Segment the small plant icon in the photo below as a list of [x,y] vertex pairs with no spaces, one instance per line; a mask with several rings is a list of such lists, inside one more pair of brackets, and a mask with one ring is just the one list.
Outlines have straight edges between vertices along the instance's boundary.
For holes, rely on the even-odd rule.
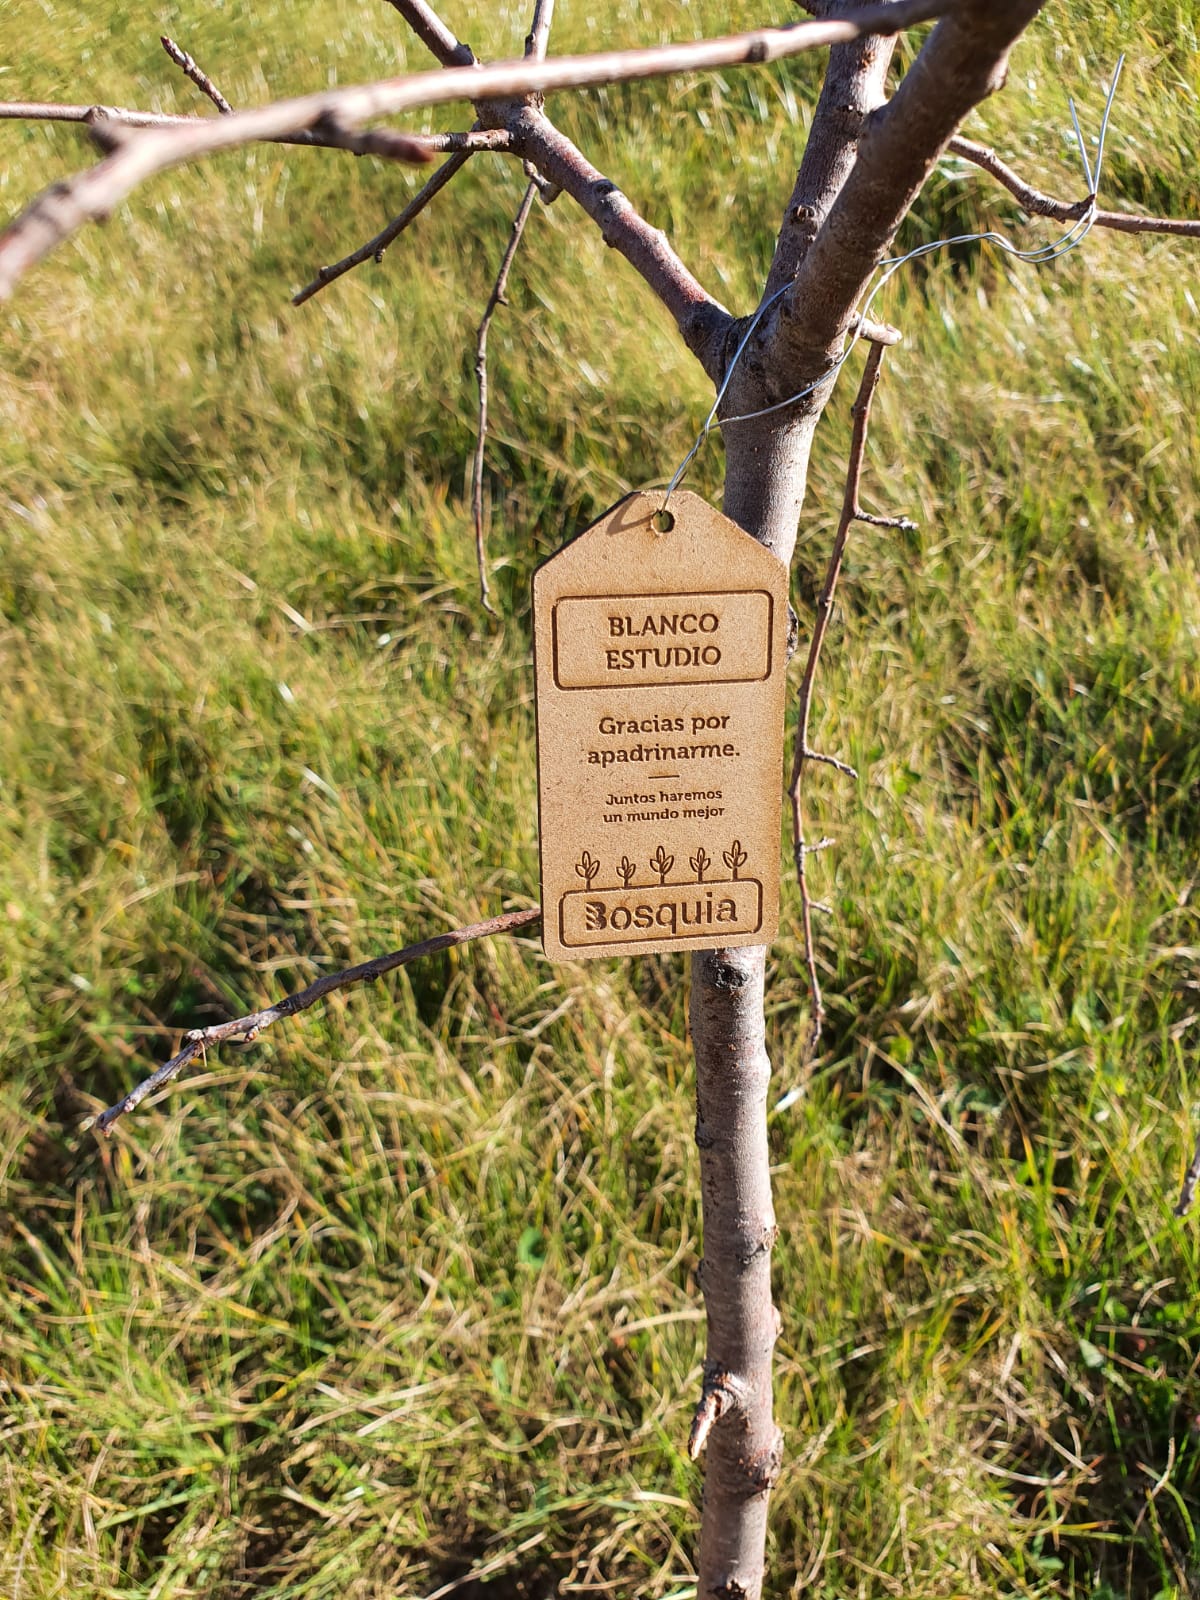
[[689,863],[696,875],[697,882],[703,884],[705,871],[712,865],[712,860],[701,845],[697,850],[696,854],[689,858]]
[[674,863],[674,856],[667,853],[661,843],[649,863],[650,867],[658,876],[660,885],[665,884],[667,876]]
[[738,880],[739,868],[743,866],[748,859],[748,855],[743,849],[739,841],[734,840],[731,849],[723,852],[723,859],[734,881]]
[[636,865],[627,855],[622,857],[618,867],[618,873],[621,879],[622,887],[627,889],[631,884],[636,872]]
[[577,874],[585,880],[589,890],[600,869],[600,862],[585,849],[582,854],[580,859],[575,868]]

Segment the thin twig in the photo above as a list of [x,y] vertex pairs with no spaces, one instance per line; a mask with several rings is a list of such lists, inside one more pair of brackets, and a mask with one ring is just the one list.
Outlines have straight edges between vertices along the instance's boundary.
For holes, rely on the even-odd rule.
[[421,135],[431,148],[439,152],[494,153],[505,154],[513,150],[513,136],[506,129],[474,127],[468,131]]
[[863,511],[859,499],[871,407],[887,345],[872,342],[852,411],[853,424],[842,509],[822,590],[818,598],[812,638],[798,697],[799,709],[789,790],[792,812],[794,861],[800,893],[805,959],[811,995],[812,1015],[803,1061],[811,1062],[821,1035],[825,1013],[817,965],[811,917],[816,904],[811,898],[807,877],[807,857],[830,846],[827,838],[811,845],[806,842],[802,790],[804,766],[809,761],[821,762],[855,777],[853,767],[809,748],[809,727],[817,666],[830,619],[850,528],[855,521],[868,521],[875,525],[910,528],[914,525],[903,518],[878,518]]
[[333,148],[340,148],[358,155],[374,155],[385,159],[416,164],[428,164],[437,148],[436,143],[422,135],[414,135],[388,128],[357,129],[344,124],[338,114],[334,113],[317,121],[311,131],[314,143],[323,143]]
[[106,217],[140,184],[157,173],[202,156],[329,125],[332,117],[338,130],[418,108],[460,100],[513,99],[553,90],[572,89],[787,59],[808,50],[849,42],[870,33],[891,33],[938,16],[951,7],[954,0],[895,0],[889,4],[864,6],[836,19],[806,22],[679,44],[532,61],[501,62],[488,67],[455,67],[282,100],[260,108],[195,121],[184,127],[160,126],[127,137],[99,164],[42,192],[0,235],[0,297],[7,297],[23,273],[84,224]]
[[897,345],[902,341],[903,333],[893,325],[879,322],[867,316],[859,318],[858,335],[863,340],[886,345]]
[[[491,604],[487,573],[483,496],[483,470],[488,421],[488,381],[487,348],[490,325],[498,307],[504,304],[508,278],[536,196],[545,186],[545,180],[526,162],[526,170],[530,180],[513,222],[509,240],[477,331],[475,366],[478,391],[478,424],[472,471],[472,506],[481,603],[485,611],[497,615]],[[525,42],[526,59],[543,60],[547,50],[555,0],[536,0],[530,31]]]
[[[804,751],[805,759],[829,766],[840,773],[853,779],[857,779],[858,775],[857,770],[852,765],[825,753],[808,749]],[[860,520],[875,522],[875,519],[865,517]]]
[[382,231],[336,263],[322,267],[315,278],[293,296],[291,304],[297,307],[305,303],[333,281],[368,260],[380,261],[385,251],[469,161],[471,152],[465,151],[454,155],[439,168],[397,217],[393,218]]
[[[225,123],[237,113],[217,118],[147,112],[135,109],[93,105],[34,102],[0,102],[0,120],[68,122],[85,125],[96,144],[109,153],[128,147],[130,133],[142,130],[185,133],[189,129],[203,130]],[[315,148],[341,149],[357,155],[371,154],[423,165],[440,149],[450,148],[462,135],[417,135],[386,129],[360,131],[346,126],[333,114],[303,131],[284,131],[264,137],[261,142]],[[0,244],[8,235],[8,229],[0,238]]]
[[505,154],[512,146],[512,136],[505,130],[484,129],[476,127],[464,133],[429,136],[431,148],[454,149],[457,153],[439,168],[403,210],[376,235],[335,263],[321,268],[315,278],[292,297],[293,307],[302,305],[339,277],[368,261],[380,262],[385,251],[465,165],[470,155],[481,151]]
[[[947,143],[946,153],[971,162],[994,178],[1018,200],[1023,209],[1031,214],[1064,222],[1075,222],[1089,214],[1092,196],[1073,203],[1050,196],[1027,183],[990,148],[966,138],[955,136]],[[1200,221],[1095,210],[1092,220],[1095,226],[1132,234],[1152,233],[1186,237],[1200,237]]]
[[[384,159],[416,165],[428,164],[438,149],[447,147],[443,136],[415,135],[387,127],[361,129],[347,126],[333,113],[317,121],[312,128],[294,136],[281,136],[277,143],[302,146],[338,149],[360,156],[371,155]],[[134,135],[117,119],[102,114],[88,125],[92,140],[102,150],[111,154],[126,148]],[[196,118],[191,120],[194,125],[202,126],[212,125],[212,119]]]
[[192,82],[216,107],[222,115],[231,115],[234,108],[192,56],[167,35],[161,35],[160,41],[169,58],[179,67]]
[[[469,130],[412,135],[385,130],[357,132],[327,124],[307,132],[282,136],[269,142],[298,146],[343,149],[355,154],[394,153],[396,140],[404,140],[421,162],[436,153],[467,152],[509,153],[513,144],[512,135],[505,129],[486,129],[476,126]],[[104,143],[106,128],[186,128],[205,124],[209,119],[195,116],[145,112],[140,110],[104,106],[31,102],[0,102],[0,120],[50,121],[83,124]]]
[[325,975],[301,991],[291,994],[272,1006],[240,1018],[186,1033],[184,1048],[119,1101],[96,1117],[92,1126],[105,1135],[122,1115],[136,1108],[147,1096],[162,1087],[199,1056],[205,1055],[207,1048],[236,1038],[248,1045],[269,1025],[300,1013],[331,993],[378,978],[395,969],[429,955],[480,938],[515,932],[541,919],[541,908],[508,913],[423,940],[340,972]]
[[[444,165],[405,209],[378,234],[333,265],[322,268],[314,279],[293,297],[292,305],[300,306],[342,275],[369,261],[379,262],[384,252],[462,167],[463,162]],[[471,48],[457,38],[425,0],[388,0],[443,66],[476,66],[478,62]],[[506,153],[512,146],[512,136],[504,129],[486,129],[477,124],[466,136],[460,136],[462,151],[489,150]],[[485,609],[491,610],[486,597],[485,579]],[[545,181],[538,178],[539,189]],[[477,526],[477,550],[479,545],[479,534]]]
[[537,184],[530,180],[514,220],[508,244],[478,329],[475,364],[478,393],[478,423],[472,473],[472,505],[481,600],[484,609],[494,616],[487,577],[483,497],[484,456],[488,422],[488,389],[487,344],[491,322],[498,307],[506,303],[505,296],[509,274],[538,190]]

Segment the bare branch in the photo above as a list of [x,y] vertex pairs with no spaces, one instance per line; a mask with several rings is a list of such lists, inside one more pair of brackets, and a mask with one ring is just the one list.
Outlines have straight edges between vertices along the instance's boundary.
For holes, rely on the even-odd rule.
[[[854,162],[815,239],[807,249],[788,291],[756,337],[773,374],[768,403],[780,400],[830,369],[870,277],[935,163],[965,115],[1002,83],[1011,47],[1046,0],[959,0],[928,38],[891,99],[866,119]],[[825,398],[820,390],[809,403],[818,412]]]
[[500,154],[511,153],[514,148],[511,134],[504,128],[483,128],[477,126],[465,131],[421,136],[431,149],[441,152],[493,153]]
[[91,124],[104,119],[130,128],[184,128],[204,124],[212,119],[188,115],[145,112],[139,110],[91,104],[73,104],[13,101],[0,103],[0,120],[49,121]]
[[[370,260],[379,261],[386,249],[462,167],[463,163],[447,163],[401,214],[392,220],[379,234],[332,266],[322,268],[319,275],[293,297],[294,306],[302,305],[332,281]],[[477,64],[470,47],[456,39],[423,0],[388,0],[405,18],[443,64]],[[499,126],[485,128],[478,124],[468,134],[452,136],[460,150],[506,152],[512,150],[512,138],[507,129]],[[539,0],[534,19],[534,28],[526,42],[527,56],[533,50],[536,39],[540,39],[543,54],[552,12],[552,0]],[[525,162],[527,172],[547,201],[557,198],[543,178],[534,175]],[[480,553],[484,608],[491,611]],[[481,523],[476,517],[476,551],[481,551]]]
[[[853,779],[857,779],[859,773],[852,765],[830,755],[810,749],[804,749],[804,759],[826,765],[838,772]],[[833,841],[826,840],[817,845],[805,846],[806,854],[812,854],[825,847]],[[875,520],[862,515],[861,520]]]
[[807,858],[832,843],[825,838],[813,845],[806,843],[802,786],[806,761],[822,762],[847,775],[858,776],[851,766],[809,748],[809,729],[815,678],[822,646],[827,632],[850,529],[855,521],[910,527],[906,519],[881,519],[863,511],[858,500],[867,442],[870,411],[887,345],[876,341],[870,346],[852,413],[853,425],[842,510],[822,590],[817,602],[813,633],[798,698],[799,709],[789,790],[792,810],[794,863],[800,892],[805,959],[811,995],[812,1015],[804,1053],[805,1062],[811,1061],[821,1034],[825,1015],[812,930],[812,915],[815,905],[811,898],[807,878]]
[[509,241],[478,329],[475,366],[479,401],[477,436],[472,469],[472,503],[481,598],[484,609],[494,615],[487,579],[483,497],[483,468],[488,419],[487,341],[491,322],[498,307],[504,303],[508,277],[538,190],[536,184],[530,181],[513,222]]
[[[332,113],[306,133],[272,142],[345,150],[358,156],[369,155],[415,165],[428,164],[436,150],[447,147],[447,136],[414,135],[390,128],[348,128]],[[101,117],[89,125],[93,143],[106,152],[115,152],[127,145],[131,137],[128,130],[106,117]],[[209,119],[193,119],[202,127]],[[450,144],[460,136],[450,135]]]
[[525,59],[541,61],[546,57],[554,7],[554,0],[535,0],[534,12],[530,32],[525,41]]
[[868,117],[885,100],[887,75],[895,44],[895,37],[868,37],[832,50],[793,191],[785,209],[762,299],[766,300],[794,278],[856,159],[858,144]]
[[[877,32],[888,33],[944,13],[953,0],[895,0],[894,4],[866,6],[837,19],[803,22],[710,40],[548,60],[507,62],[485,67],[457,67],[283,100],[260,108],[197,121],[184,127],[158,126],[126,139],[100,164],[42,193],[0,236],[0,297],[8,297],[19,278],[58,243],[89,221],[103,219],[141,183],[157,173],[208,154],[330,126],[340,130],[380,117],[456,100],[517,99],[536,93],[773,61]],[[428,10],[416,0],[393,0],[406,13]]]
[[870,342],[891,346],[899,344],[903,338],[902,331],[890,324],[877,322],[867,316],[860,319],[859,337]]
[[469,155],[480,152],[507,153],[513,149],[512,136],[504,129],[485,129],[477,127],[464,133],[423,136],[432,149],[457,151],[453,158],[440,167],[403,210],[377,234],[336,263],[322,267],[315,278],[292,297],[293,307],[303,305],[330,283],[356,267],[372,260],[378,263],[387,249],[466,164]]
[[[217,120],[208,117],[186,116],[103,106],[25,102],[0,102],[0,120],[48,121],[84,124],[99,147],[110,152],[125,144],[127,130],[182,130],[212,128]],[[427,162],[437,150],[454,148],[454,141],[465,139],[465,134],[414,135],[386,129],[362,131],[351,130],[332,117],[305,131],[280,134],[262,142],[306,147],[340,149],[356,154],[374,154],[418,164]]]
[[216,107],[222,115],[232,114],[233,108],[211,79],[199,66],[192,56],[167,35],[162,35],[159,40],[169,57]]
[[[509,240],[477,332],[475,368],[478,390],[478,426],[472,469],[472,506],[481,600],[484,609],[493,615],[487,575],[483,496],[483,474],[488,418],[488,384],[487,345],[491,322],[498,307],[504,304],[508,278],[536,196],[546,187],[545,180],[526,163],[530,181],[514,219]],[[533,20],[525,44],[526,59],[541,60],[546,56],[555,0],[535,0]]]
[[516,147],[555,186],[571,196],[598,226],[605,241],[631,264],[673,317],[687,346],[712,377],[718,372],[724,349],[723,333],[731,321],[728,313],[703,287],[676,253],[664,232],[646,221],[616,184],[597,169],[577,147],[541,111],[525,107],[511,125]]
[[314,125],[311,131],[314,142],[345,150],[358,155],[375,155],[385,159],[416,164],[424,164],[430,161],[437,145],[422,135],[414,135],[387,128],[359,130],[348,126],[334,113]]
[[378,234],[338,262],[322,267],[315,278],[292,297],[293,307],[302,305],[339,277],[369,260],[380,261],[386,250],[466,164],[470,158],[470,152],[466,151],[453,156],[439,168],[403,210]]
[[461,42],[424,0],[388,0],[434,57],[444,67],[468,67],[476,64],[476,59],[469,46]]
[[[1016,198],[1024,210],[1034,215],[1062,222],[1075,222],[1088,215],[1091,205],[1091,196],[1076,202],[1068,202],[1053,197],[1027,183],[989,147],[956,135],[948,143],[945,153],[971,162],[994,178]],[[1160,217],[1096,210],[1092,217],[1093,225],[1131,234],[1159,234],[1196,238],[1200,237],[1200,220]]]
[[[534,12],[530,31],[525,42],[525,55],[527,59],[545,60],[547,50],[555,0],[535,0]],[[535,185],[544,203],[550,205],[556,200],[561,192],[559,188],[541,175],[533,162],[526,160],[523,165],[526,175]],[[533,97],[533,103],[541,107],[542,97]]]
[[96,1117],[92,1125],[99,1133],[108,1134],[115,1122],[176,1076],[185,1066],[206,1053],[208,1047],[235,1039],[249,1045],[265,1028],[311,1007],[331,993],[378,978],[395,969],[422,958],[480,938],[515,932],[540,920],[541,908],[508,913],[423,940],[340,972],[325,975],[306,988],[288,996],[272,1006],[244,1017],[186,1033],[184,1048],[119,1101]]

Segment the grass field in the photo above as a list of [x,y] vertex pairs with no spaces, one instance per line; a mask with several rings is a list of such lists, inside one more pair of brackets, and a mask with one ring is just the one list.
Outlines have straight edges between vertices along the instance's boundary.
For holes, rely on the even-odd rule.
[[[689,1595],[697,1473],[683,1451],[702,1358],[699,1209],[682,961],[664,957],[550,967],[527,936],[443,955],[222,1055],[100,1143],[79,1124],[171,1052],[181,1029],[238,1014],[334,967],[537,898],[528,582],[534,565],[626,489],[665,479],[685,452],[709,399],[656,303],[566,201],[536,211],[492,340],[491,557],[500,621],[480,611],[464,486],[474,430],[473,333],[521,191],[521,173],[482,156],[387,258],[293,312],[289,294],[397,211],[419,178],[334,153],[260,148],[162,178],[31,276],[0,322],[0,1593],[174,1599]],[[829,1022],[818,1070],[771,1126],[778,1214],[779,1404],[788,1461],[773,1503],[770,1596],[1181,1600],[1200,1593],[1200,1222],[1171,1215],[1192,1142],[1200,1010],[1200,252],[1194,244],[1099,235],[1054,267],[1021,266],[977,245],[908,268],[879,307],[906,331],[878,401],[865,491],[874,506],[919,518],[917,533],[856,532],[820,689],[816,734],[861,774],[812,780],[814,827],[838,840],[814,868]],[[555,116],[673,239],[703,282],[737,310],[753,304],[814,98],[817,68],[808,62],[555,101]],[[7,0],[0,96],[198,109],[156,42],[172,32],[239,103],[425,64],[386,4],[68,6],[61,0]],[[1094,130],[1117,51],[1128,50],[1101,202],[1200,213],[1200,12],[1192,0],[1052,5],[974,128],[1055,192],[1080,191],[1065,95]],[[619,1],[601,12],[563,0],[555,47],[587,49],[791,17],[793,6]],[[993,226],[1045,240],[984,177],[947,163],[903,239]],[[820,434],[795,581],[799,604],[814,592],[839,508],[852,377]],[[74,130],[0,123],[2,213],[87,158]],[[768,989],[780,1097],[796,1084],[807,1003],[793,890]],[[513,53],[529,19],[509,4],[451,18],[482,54]],[[711,443],[688,483],[718,498],[722,447]]]

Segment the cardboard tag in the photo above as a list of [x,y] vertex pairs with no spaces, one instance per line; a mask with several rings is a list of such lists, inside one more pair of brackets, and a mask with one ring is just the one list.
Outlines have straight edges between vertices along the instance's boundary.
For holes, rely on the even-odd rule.
[[663,496],[638,492],[621,502],[537,570],[533,582],[543,933],[546,955],[562,959],[768,943],[778,930],[787,608],[787,571],[771,553],[693,493],[674,494],[666,520],[658,518]]

